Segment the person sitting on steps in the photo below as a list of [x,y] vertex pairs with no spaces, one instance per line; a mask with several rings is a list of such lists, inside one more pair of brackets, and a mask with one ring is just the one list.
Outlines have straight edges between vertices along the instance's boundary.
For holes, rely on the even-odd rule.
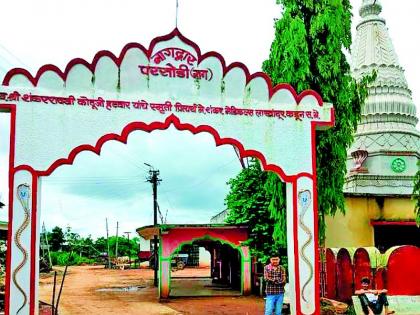
[[389,310],[389,304],[387,298],[387,289],[377,290],[369,289],[370,284],[370,280],[368,277],[364,277],[361,281],[362,288],[360,290],[356,290],[355,294],[359,297],[364,314],[369,315],[375,315],[382,314],[383,308],[385,311],[385,315],[390,315],[396,312]]

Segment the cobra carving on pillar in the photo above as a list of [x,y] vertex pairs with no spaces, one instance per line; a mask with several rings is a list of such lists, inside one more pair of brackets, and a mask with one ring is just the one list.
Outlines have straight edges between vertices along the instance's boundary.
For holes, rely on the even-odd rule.
[[20,241],[21,236],[23,232],[28,226],[30,222],[30,212],[29,208],[30,190],[30,186],[27,184],[20,184],[17,188],[17,196],[23,208],[24,212],[24,218],[23,222],[16,232],[14,236],[14,242],[23,255],[22,261],[19,264],[15,269],[13,273],[13,281],[18,290],[21,292],[24,298],[23,302],[16,314],[17,314],[23,309],[27,302],[27,296],[24,290],[19,284],[17,280],[17,274],[23,267],[26,263],[28,259],[28,253],[22,245]]
[[303,208],[299,216],[299,225],[306,234],[307,234],[308,238],[299,251],[301,256],[303,260],[307,265],[309,269],[310,273],[308,278],[305,282],[302,288],[301,295],[302,299],[306,302],[308,302],[305,296],[305,292],[306,288],[312,279],[314,274],[313,267],[310,260],[305,256],[305,249],[309,246],[313,239],[312,232],[303,222],[304,217],[311,203],[311,192],[308,190],[303,190],[298,193],[299,204]]

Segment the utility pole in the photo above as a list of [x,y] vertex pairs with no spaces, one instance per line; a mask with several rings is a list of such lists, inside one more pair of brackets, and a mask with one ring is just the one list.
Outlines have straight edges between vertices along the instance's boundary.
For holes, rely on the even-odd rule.
[[117,220],[116,233],[116,246],[115,250],[116,260],[118,260],[118,233],[119,223]]
[[[148,182],[152,183],[153,193],[153,210],[154,210],[153,214],[154,214],[153,218],[154,222],[153,224],[156,229],[157,227],[157,215],[158,211],[157,194],[157,185],[162,181],[159,177],[160,172],[158,171],[160,170],[155,170],[150,164],[144,163],[144,164],[150,168],[149,171],[149,176],[147,179]],[[157,235],[154,235],[154,240],[153,238],[154,245],[154,249],[153,253],[154,257],[154,286],[157,287],[158,285],[158,239]]]
[[128,253],[129,259],[129,263],[131,269],[131,250],[130,237],[130,233],[132,232],[124,232],[127,236],[128,240],[128,244],[129,254]]
[[[51,258],[50,249],[48,241],[47,233],[44,222],[43,223],[42,228],[45,240],[48,256],[48,260],[50,268],[52,269],[52,267],[53,267]],[[44,256],[44,248],[43,250],[43,258]]]
[[109,270],[111,268],[110,253],[109,235],[108,226],[108,221],[106,217],[106,227],[107,243],[107,254],[108,262],[108,266]]

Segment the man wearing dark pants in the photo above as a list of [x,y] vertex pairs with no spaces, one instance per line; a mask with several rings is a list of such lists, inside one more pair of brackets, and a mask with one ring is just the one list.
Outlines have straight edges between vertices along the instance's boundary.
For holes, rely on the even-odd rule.
[[394,311],[389,311],[389,305],[386,294],[388,290],[382,289],[384,290],[375,290],[369,289],[370,283],[370,279],[366,277],[361,279],[361,283],[362,289],[355,291],[355,294],[359,297],[363,311],[367,315],[382,314],[383,309],[385,309],[385,315],[395,314]]
[[264,269],[264,278],[266,282],[266,296],[265,311],[265,315],[272,315],[274,310],[275,315],[281,315],[283,303],[284,293],[284,288],[286,281],[286,273],[284,268],[280,264],[280,257],[277,255],[273,255],[270,259],[270,264],[266,265]]

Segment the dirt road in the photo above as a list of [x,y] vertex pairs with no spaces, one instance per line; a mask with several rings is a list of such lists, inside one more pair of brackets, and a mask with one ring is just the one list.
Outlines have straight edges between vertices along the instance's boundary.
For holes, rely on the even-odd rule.
[[[91,315],[142,314],[149,315],[166,314],[170,315],[181,314],[192,314],[196,315],[207,314],[220,315],[224,314],[235,315],[252,315],[263,314],[263,299],[256,297],[221,297],[181,298],[171,299],[165,303],[159,303],[157,295],[157,289],[153,287],[153,271],[149,269],[115,270],[104,269],[103,266],[81,266],[77,267],[69,267],[60,301],[59,310],[60,315]],[[41,275],[40,284],[40,300],[51,303],[53,275]],[[105,291],[98,291],[98,289],[121,288],[123,287],[141,287],[136,291],[127,292]],[[203,274],[199,269],[189,275],[195,276]],[[62,277],[62,268],[59,269],[58,284]],[[189,272],[183,271],[185,275]]]

